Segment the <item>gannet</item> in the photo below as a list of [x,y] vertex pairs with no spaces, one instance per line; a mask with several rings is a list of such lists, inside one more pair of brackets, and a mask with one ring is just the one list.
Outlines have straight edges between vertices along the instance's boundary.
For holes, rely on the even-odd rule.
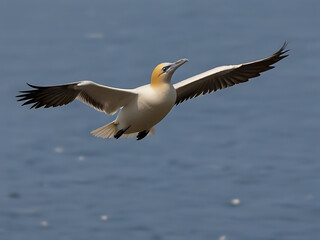
[[234,65],[229,65],[217,67],[174,84],[171,83],[171,79],[174,72],[181,66],[189,60],[184,58],[172,63],[161,63],[153,70],[150,84],[145,85],[132,89],[120,89],[101,85],[91,81],[81,81],[63,85],[51,86],[35,86],[27,83],[33,90],[20,91],[21,94],[17,96],[19,101],[26,101],[21,105],[33,104],[30,109],[44,107],[44,108],[55,107],[65,105],[70,103],[76,99],[106,114],[114,114],[120,109],[119,113],[114,121],[91,132],[94,136],[104,138],[122,138],[135,137],[140,140],[147,136],[155,133],[154,126],[162,120],[170,111],[174,106],[179,104],[186,100],[193,98],[238,84],[245,82],[252,78],[260,76],[260,73],[274,68],[274,64],[289,55],[284,55],[287,51],[285,42],[279,51],[268,57],[256,61]]

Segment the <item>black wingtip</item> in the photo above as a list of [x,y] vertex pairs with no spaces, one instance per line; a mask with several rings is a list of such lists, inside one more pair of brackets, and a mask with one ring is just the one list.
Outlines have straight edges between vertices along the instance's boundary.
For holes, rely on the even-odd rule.
[[29,87],[37,89],[38,89],[42,88],[40,86],[36,86],[29,83],[26,83]]
[[278,59],[276,62],[280,60],[289,56],[289,54],[283,55],[286,53],[291,50],[287,49],[288,42],[286,41],[285,41],[281,48],[276,52],[273,54],[273,58],[274,57]]
[[[286,40],[278,52],[281,54],[279,55],[282,55],[290,51],[290,49],[287,49],[288,43]],[[287,57],[288,55],[288,54],[284,56],[281,57]]]
[[35,88],[35,86],[27,82],[26,84],[30,87]]
[[285,49],[287,47],[288,43],[286,40],[283,44],[281,49]]

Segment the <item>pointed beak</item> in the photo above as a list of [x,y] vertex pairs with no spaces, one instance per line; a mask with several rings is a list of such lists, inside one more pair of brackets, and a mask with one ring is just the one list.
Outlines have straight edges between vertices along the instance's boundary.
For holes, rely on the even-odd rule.
[[189,61],[188,59],[184,58],[185,59],[181,59],[173,63],[168,70],[168,72],[172,72],[172,73],[178,68],[185,63]]

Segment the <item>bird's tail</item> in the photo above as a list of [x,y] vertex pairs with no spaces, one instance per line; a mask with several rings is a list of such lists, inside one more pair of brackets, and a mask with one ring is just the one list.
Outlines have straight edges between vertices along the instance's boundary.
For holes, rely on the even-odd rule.
[[[113,138],[115,134],[116,135],[119,130],[117,126],[114,122],[112,122],[108,124],[92,131],[91,134],[97,137],[104,138]],[[129,134],[123,133],[120,138],[132,138],[137,136],[139,134],[137,133],[131,133]],[[152,127],[149,132],[147,136],[149,136],[155,134],[155,131],[153,127]]]
[[91,134],[97,137],[104,138],[113,138],[115,134],[119,131],[115,123],[113,122],[112,122],[107,125],[101,127],[92,131]]

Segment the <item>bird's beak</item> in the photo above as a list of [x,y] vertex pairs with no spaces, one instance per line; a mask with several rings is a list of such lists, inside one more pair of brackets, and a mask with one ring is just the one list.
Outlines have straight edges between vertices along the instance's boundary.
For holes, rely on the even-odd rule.
[[178,68],[185,63],[189,61],[188,59],[184,58],[185,59],[181,59],[173,63],[168,70],[168,72],[172,72],[172,73]]

